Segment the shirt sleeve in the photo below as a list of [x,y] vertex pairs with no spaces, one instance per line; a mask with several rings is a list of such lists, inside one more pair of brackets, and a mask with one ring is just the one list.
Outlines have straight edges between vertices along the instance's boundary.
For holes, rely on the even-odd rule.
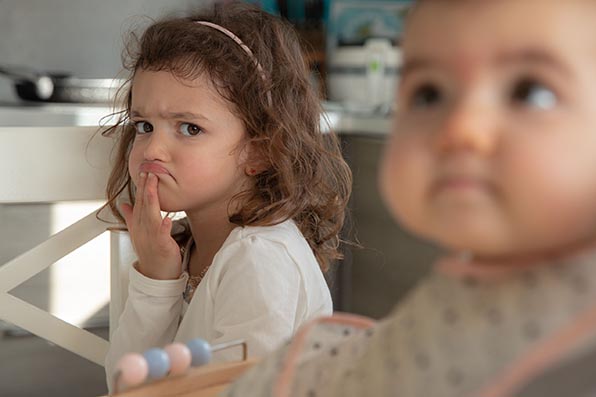
[[116,363],[125,354],[131,352],[142,352],[152,347],[161,347],[172,342],[176,333],[182,313],[182,294],[185,288],[188,277],[187,272],[183,273],[179,279],[173,280],[157,280],[145,277],[131,265],[129,275],[128,298],[120,318],[118,327],[111,336],[109,349],[106,358],[105,366],[108,384],[108,388],[112,387],[112,381]]
[[[219,284],[214,297],[214,327],[215,337],[212,344],[241,339],[247,342],[249,356],[256,357],[263,356],[291,337],[306,311],[303,295],[304,286],[299,268],[282,243],[253,236],[234,243],[222,251],[221,260],[226,262],[225,269],[219,279]],[[214,354],[213,361],[237,360],[240,356],[238,350],[228,349]]]

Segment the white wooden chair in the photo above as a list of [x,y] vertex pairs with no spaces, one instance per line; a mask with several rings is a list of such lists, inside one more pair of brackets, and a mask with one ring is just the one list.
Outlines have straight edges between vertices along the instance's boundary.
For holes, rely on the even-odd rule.
[[[103,199],[105,186],[109,172],[109,162],[113,141],[98,134],[92,139],[97,127],[0,127],[0,136],[2,140],[0,147],[0,204],[23,203],[43,203],[65,201]],[[135,259],[127,232],[117,224],[111,224],[98,220],[95,211],[65,229],[57,233],[30,250],[0,266],[0,318],[102,366],[110,342],[87,331],[70,324],[10,294],[9,291],[104,232],[111,232],[110,245],[110,334],[115,328],[127,295],[127,266]],[[114,220],[105,210],[101,218]]]

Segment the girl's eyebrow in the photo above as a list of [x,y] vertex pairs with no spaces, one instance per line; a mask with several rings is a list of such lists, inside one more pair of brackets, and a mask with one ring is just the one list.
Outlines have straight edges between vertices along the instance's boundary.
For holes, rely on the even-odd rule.
[[166,119],[199,119],[208,120],[207,117],[197,113],[187,112],[169,112],[167,113],[160,113],[160,116]]
[[[193,120],[198,119],[209,120],[208,118],[202,115],[197,113],[187,112],[163,112],[158,114],[160,117],[166,119],[182,119]],[[132,110],[130,114],[130,118],[140,117],[140,118],[144,117],[139,110]]]

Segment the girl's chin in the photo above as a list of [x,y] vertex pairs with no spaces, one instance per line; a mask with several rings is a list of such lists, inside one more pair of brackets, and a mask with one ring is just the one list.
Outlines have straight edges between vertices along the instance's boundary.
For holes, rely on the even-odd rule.
[[161,206],[160,210],[163,212],[172,213],[180,212],[183,210],[176,208],[178,207],[162,206]]
[[175,212],[179,211],[179,204],[172,200],[172,198],[169,194],[165,194],[165,192],[159,192],[158,198],[161,211],[168,212]]
[[161,201],[160,199],[160,210],[163,212],[168,212],[172,213],[182,211],[178,206],[172,203],[170,203],[166,201]]

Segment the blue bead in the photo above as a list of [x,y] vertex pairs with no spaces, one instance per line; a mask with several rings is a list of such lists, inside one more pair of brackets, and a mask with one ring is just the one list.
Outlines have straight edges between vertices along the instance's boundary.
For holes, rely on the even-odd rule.
[[191,366],[195,367],[207,364],[211,359],[212,356],[211,347],[208,342],[200,338],[196,338],[189,341],[187,345],[191,353],[192,359]]
[[153,348],[144,352],[143,355],[148,365],[148,378],[153,379],[158,379],[166,376],[169,371],[170,367],[170,361],[168,356],[165,350],[157,348]]

